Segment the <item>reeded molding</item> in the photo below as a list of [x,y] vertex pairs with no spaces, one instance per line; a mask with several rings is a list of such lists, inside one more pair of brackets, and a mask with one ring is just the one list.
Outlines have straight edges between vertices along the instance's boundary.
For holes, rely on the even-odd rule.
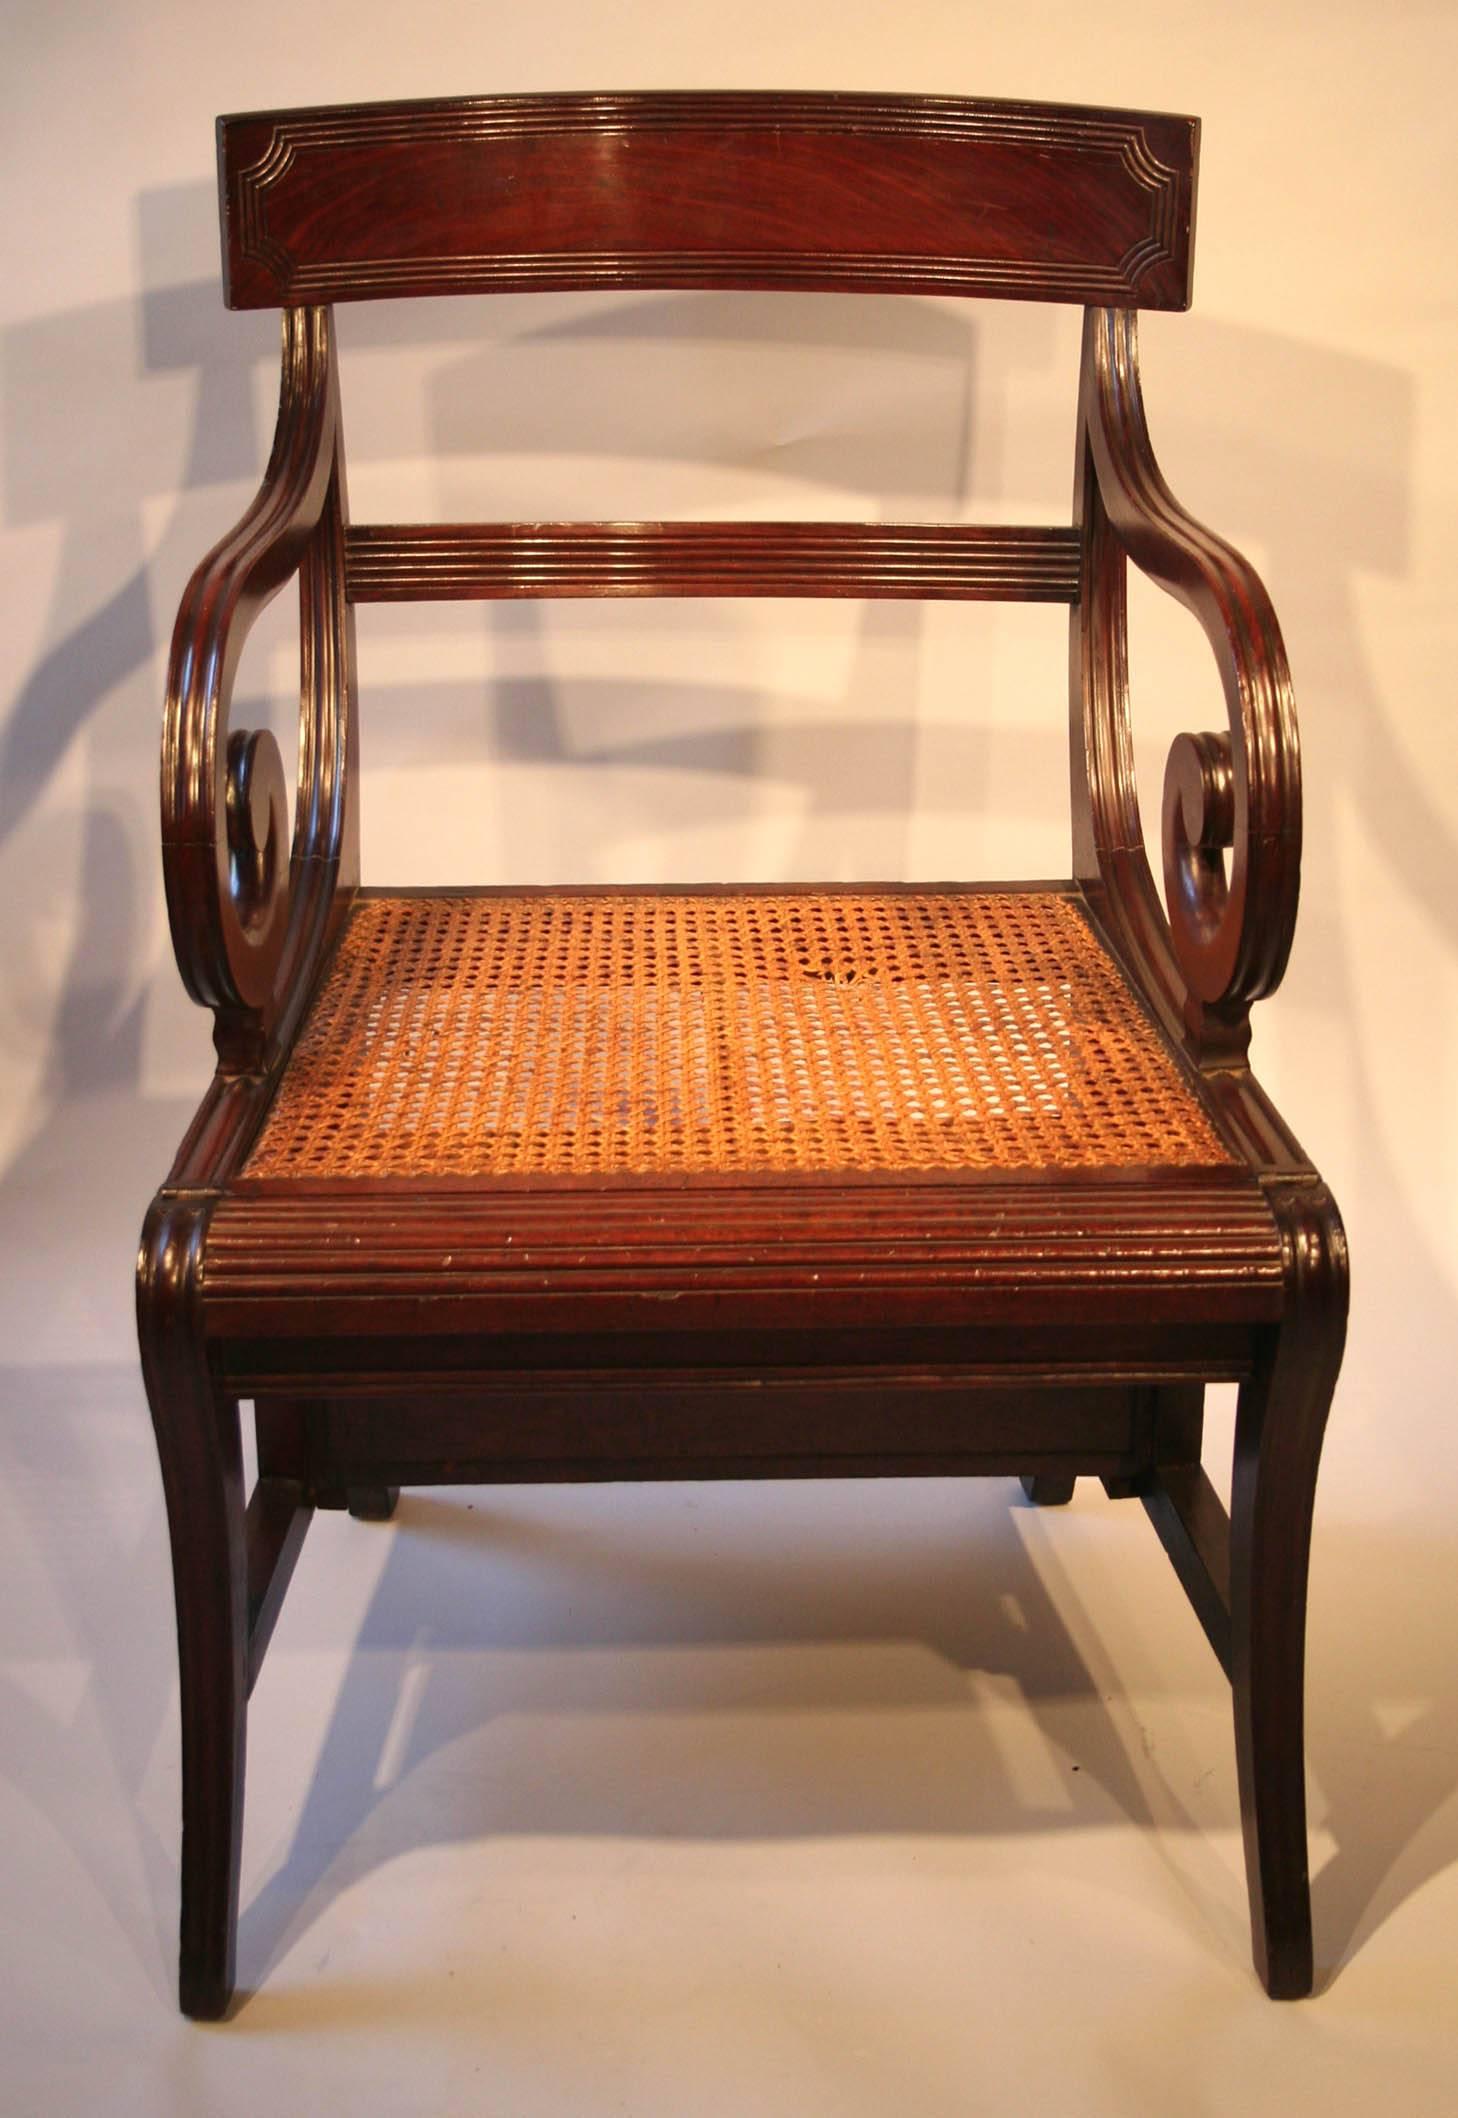
[[[1152,998],[1171,1004],[1197,1047],[1223,1058],[1244,1052],[1250,1006],[1277,987],[1289,956],[1299,893],[1301,826],[1300,750],[1290,672],[1279,626],[1265,588],[1249,562],[1180,507],[1161,474],[1150,441],[1139,376],[1136,316],[1129,310],[1095,309],[1086,317],[1077,502],[1084,544],[1083,589],[1074,626],[1071,670],[1077,858],[1083,879],[1101,882],[1105,920],[1145,973]],[[1171,754],[1163,817],[1166,900],[1162,911],[1143,850],[1129,708],[1124,564],[1126,557],[1194,613],[1213,649],[1227,703],[1228,729],[1178,737]]]
[[[344,507],[337,379],[330,314],[325,308],[284,311],[279,409],[270,459],[254,502],[196,569],[181,599],[169,654],[161,765],[161,799],[164,878],[175,953],[185,985],[195,999],[217,1011],[220,1054],[256,1063],[262,1035],[303,981],[321,943],[336,880],[352,881],[354,839],[348,790],[354,708],[352,632],[343,589]],[[230,729],[233,686],[244,643],[259,613],[294,574],[302,572],[300,786],[292,835],[282,761],[271,731]]]
[[[571,287],[816,287],[1186,306],[1194,198],[1195,120],[1156,114],[952,98],[727,93],[578,95],[465,99],[237,115],[218,121],[228,298],[235,307],[413,294]],[[372,239],[370,206],[355,212],[355,197],[388,175],[411,199],[389,249]],[[726,161],[719,190],[680,192],[687,156],[709,167],[716,153]]]
[[905,597],[923,599],[1074,601],[1079,587],[1079,543],[1071,529],[798,522],[565,522],[524,524],[355,526],[348,535],[347,587],[354,602],[508,597],[655,596]]

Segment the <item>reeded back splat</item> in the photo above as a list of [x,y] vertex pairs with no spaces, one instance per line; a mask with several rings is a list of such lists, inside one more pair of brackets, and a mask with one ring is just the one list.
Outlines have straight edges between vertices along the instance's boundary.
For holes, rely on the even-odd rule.
[[218,124],[226,299],[235,308],[528,288],[785,288],[976,295],[1177,309],[1189,304],[1198,121],[1171,115],[981,100],[853,95],[660,93],[503,97],[323,108],[224,117]]

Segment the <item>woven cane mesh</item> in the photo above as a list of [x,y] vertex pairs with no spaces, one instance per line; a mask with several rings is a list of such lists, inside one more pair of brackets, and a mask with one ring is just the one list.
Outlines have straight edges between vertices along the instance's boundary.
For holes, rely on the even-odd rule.
[[344,1177],[771,1170],[1011,1169],[1214,1164],[1230,1158],[1074,905],[1050,893],[930,893],[508,895],[367,900],[356,908],[246,1170],[250,1176]]

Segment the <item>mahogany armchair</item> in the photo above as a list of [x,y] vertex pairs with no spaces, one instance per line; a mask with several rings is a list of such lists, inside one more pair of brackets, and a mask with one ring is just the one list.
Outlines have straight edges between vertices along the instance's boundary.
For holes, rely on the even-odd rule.
[[[219,122],[226,297],[233,307],[282,307],[282,387],[274,449],[254,504],[200,565],[183,597],[171,651],[162,764],[163,853],[170,922],[183,981],[214,1017],[217,1071],[146,1221],[139,1258],[140,1347],[163,1472],[175,1575],[182,1727],[181,2006],[219,2016],[233,1987],[246,1705],[313,1508],[385,1517],[408,1482],[973,1473],[1020,1477],[1033,1502],[1066,1501],[1081,1474],[1143,1502],[1231,1684],[1256,1967],[1273,1996],[1303,1995],[1313,1980],[1301,1720],[1306,1581],[1316,1463],[1345,1333],[1347,1255],[1334,1201],[1248,1069],[1249,1008],[1280,981],[1296,915],[1300,838],[1299,748],[1285,653],[1267,594],[1248,564],[1177,505],[1153,460],[1140,394],[1135,311],[1188,306],[1197,127],[1185,117],[936,98],[714,94],[499,98],[242,115]],[[689,594],[1023,599],[1071,609],[1072,874],[1058,885],[384,891],[360,883],[354,604],[378,599]],[[825,288],[1077,302],[1086,307],[1071,523],[1047,527],[725,523],[350,524],[330,302],[511,288]],[[1229,725],[1174,742],[1164,791],[1162,898],[1143,852],[1126,681],[1125,570],[1130,559],[1193,612],[1219,663]],[[232,679],[253,618],[297,576],[302,647],[299,782],[292,826],[277,744],[229,725]],[[1204,1386],[1240,1386],[1229,1519],[1200,1463]],[[258,1480],[244,1496],[239,1406],[256,1415]]]

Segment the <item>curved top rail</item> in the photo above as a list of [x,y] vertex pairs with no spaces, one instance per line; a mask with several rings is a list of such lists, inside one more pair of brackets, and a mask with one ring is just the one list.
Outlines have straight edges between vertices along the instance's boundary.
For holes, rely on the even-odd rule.
[[1187,116],[959,98],[780,93],[645,93],[498,97],[326,107],[233,115],[217,121],[226,297],[234,308],[528,288],[776,288],[957,294],[1175,308],[1189,304],[1198,124]]

